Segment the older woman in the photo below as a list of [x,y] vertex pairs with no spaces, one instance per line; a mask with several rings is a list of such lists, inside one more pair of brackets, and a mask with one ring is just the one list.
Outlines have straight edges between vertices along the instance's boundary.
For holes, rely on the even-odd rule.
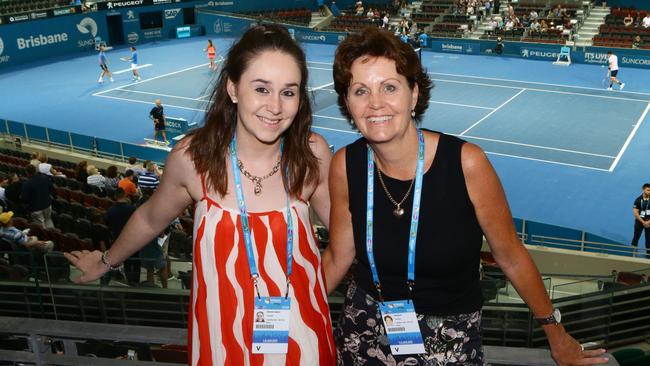
[[385,365],[392,364],[427,365],[483,365],[480,331],[482,298],[478,271],[483,234],[487,237],[496,260],[544,328],[552,348],[552,355],[560,365],[606,363],[607,359],[598,357],[605,350],[585,351],[562,327],[558,311],[552,306],[536,268],[526,250],[517,239],[511,215],[499,179],[482,150],[477,146],[452,136],[417,128],[417,124],[428,106],[431,82],[413,49],[386,31],[367,29],[360,34],[350,35],[337,49],[334,65],[334,83],[341,112],[352,121],[364,137],[337,152],[331,163],[330,180],[331,213],[330,218],[330,245],[322,257],[329,291],[336,287],[353,261],[357,260],[335,337],[340,365]]

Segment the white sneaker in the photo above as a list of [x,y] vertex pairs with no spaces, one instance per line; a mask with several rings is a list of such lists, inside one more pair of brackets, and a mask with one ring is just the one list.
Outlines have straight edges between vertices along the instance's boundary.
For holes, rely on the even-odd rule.
[[624,86],[625,88],[625,83],[621,83],[620,85],[620,89],[618,90],[623,90]]
[[607,89],[608,91],[612,91],[613,90],[612,87],[608,87]]
[[101,79],[98,79],[98,83],[103,83],[103,79],[99,78]]
[[109,79],[111,80],[109,81],[114,82],[114,79],[112,78]]

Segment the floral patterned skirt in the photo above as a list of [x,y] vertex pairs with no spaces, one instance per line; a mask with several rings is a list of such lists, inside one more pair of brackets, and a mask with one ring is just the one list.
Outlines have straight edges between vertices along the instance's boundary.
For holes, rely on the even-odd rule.
[[480,332],[481,311],[450,316],[436,316],[416,314],[424,342],[426,353],[414,355],[392,355],[376,300],[367,294],[352,281],[348,289],[342,313],[334,333],[337,350],[338,366],[345,366],[446,366],[484,366]]

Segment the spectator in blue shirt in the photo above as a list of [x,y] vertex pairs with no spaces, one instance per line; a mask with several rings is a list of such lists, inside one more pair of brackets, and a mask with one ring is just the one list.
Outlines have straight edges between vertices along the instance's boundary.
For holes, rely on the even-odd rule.
[[156,173],[157,168],[155,163],[151,162],[147,165],[147,172],[139,176],[138,180],[138,184],[140,188],[144,190],[148,189],[151,190],[155,190],[159,183],[159,178],[157,172]]
[[335,1],[332,1],[332,3],[330,7],[330,9],[332,13],[335,17],[337,17],[341,14],[340,10],[337,6]]
[[52,252],[54,245],[52,241],[43,241],[34,236],[28,236],[22,231],[14,227],[12,218],[14,213],[11,211],[0,213],[0,239],[5,241],[10,244],[13,249],[18,250],[22,248],[47,253]]

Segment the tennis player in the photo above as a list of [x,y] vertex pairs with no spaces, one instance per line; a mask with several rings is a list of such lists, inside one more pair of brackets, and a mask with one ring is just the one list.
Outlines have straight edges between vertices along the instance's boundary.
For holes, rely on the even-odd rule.
[[108,76],[110,81],[114,83],[114,80],[108,68],[108,62],[107,58],[105,54],[105,47],[101,45],[100,50],[98,57],[99,65],[102,71],[98,80],[98,83],[103,83],[103,79],[104,75]]
[[133,75],[132,79],[135,81],[139,81],[142,79],[141,78],[138,71],[138,56],[137,52],[136,47],[132,46],[130,47],[131,51],[131,56],[125,61],[130,61],[131,63],[131,68]]
[[209,66],[212,71],[216,70],[215,57],[216,59],[216,48],[215,48],[211,39],[208,39],[208,44],[206,49],[204,49],[204,52],[207,52],[208,57],[210,64]]
[[150,113],[150,117],[154,123],[154,141],[157,141],[158,134],[162,134],[163,142],[167,144],[170,142],[167,139],[165,128],[165,119],[164,110],[160,99],[155,99],[155,106],[151,109]]
[[610,80],[608,90],[612,90],[613,83],[619,84],[619,90],[623,90],[625,83],[623,83],[617,79],[617,74],[619,69],[618,66],[618,57],[611,51],[607,51],[608,64],[608,68],[610,75]]

